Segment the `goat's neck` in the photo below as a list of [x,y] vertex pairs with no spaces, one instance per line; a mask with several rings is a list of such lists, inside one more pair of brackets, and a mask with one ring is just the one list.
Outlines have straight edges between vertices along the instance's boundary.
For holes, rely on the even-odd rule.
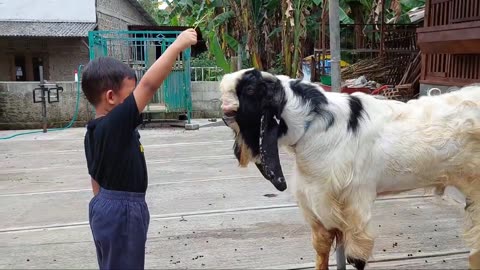
[[[326,115],[316,113],[311,110],[309,103],[304,101],[300,97],[295,95],[288,89],[286,92],[286,103],[281,116],[287,127],[287,133],[279,139],[279,144],[283,146],[295,147],[303,139],[311,134],[320,134],[324,132],[331,132],[338,133],[338,127],[335,122],[341,121],[344,122],[348,120],[348,111],[340,109],[343,107],[348,106],[348,100],[346,95],[337,93],[329,93],[323,92],[328,100],[328,104],[323,108]],[[332,123],[329,119],[334,118]]]
[[292,91],[287,91],[287,100],[284,108],[281,115],[282,120],[284,121],[287,127],[287,132],[279,140],[280,145],[286,146],[293,147],[299,142],[309,129],[310,130],[313,126],[316,126],[314,114],[313,116],[306,107],[303,101],[297,96],[293,95]]

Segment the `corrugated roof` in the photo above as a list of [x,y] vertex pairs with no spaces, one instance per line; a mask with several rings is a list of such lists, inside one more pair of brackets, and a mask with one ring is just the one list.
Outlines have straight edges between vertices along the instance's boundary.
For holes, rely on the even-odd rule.
[[19,37],[23,36],[28,37],[87,37],[90,30],[94,30],[97,24],[93,23],[67,22],[40,22],[18,21],[0,21],[0,36],[15,36]]

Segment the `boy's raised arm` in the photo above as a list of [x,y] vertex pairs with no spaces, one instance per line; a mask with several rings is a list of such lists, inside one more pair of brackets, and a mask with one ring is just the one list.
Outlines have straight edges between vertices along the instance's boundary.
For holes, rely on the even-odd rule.
[[197,43],[197,35],[195,29],[188,29],[181,33],[174,42],[167,49],[155,62],[148,70],[142,78],[133,92],[136,102],[138,110],[141,113],[153,97],[160,86],[170,73],[177,58],[180,53],[189,47]]

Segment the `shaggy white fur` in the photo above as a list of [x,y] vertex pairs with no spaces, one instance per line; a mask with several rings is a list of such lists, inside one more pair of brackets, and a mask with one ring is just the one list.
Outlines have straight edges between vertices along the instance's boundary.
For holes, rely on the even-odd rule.
[[[335,118],[332,126],[325,119],[310,113],[312,104],[291,90],[292,79],[285,76],[275,76],[282,83],[286,101],[281,116],[289,130],[277,142],[294,154],[296,162],[293,176],[287,179],[289,189],[296,197],[313,229],[314,245],[317,251],[317,268],[325,268],[325,251],[330,249],[332,235],[343,241],[347,257],[353,260],[366,262],[371,255],[374,238],[370,224],[373,202],[379,195],[400,192],[418,188],[454,186],[461,190],[471,202],[467,210],[469,224],[466,240],[473,249],[470,261],[472,268],[479,268],[480,228],[480,86],[469,86],[455,92],[431,97],[422,97],[407,103],[377,99],[364,93],[355,93],[363,106],[362,114],[359,118],[358,130],[353,132],[347,128],[352,110],[349,103],[350,97],[345,94],[326,92],[320,87],[312,83],[329,101],[325,108]],[[241,105],[237,96],[237,84],[247,70],[225,75],[221,83],[223,113],[232,114]],[[236,132],[241,135],[242,131],[235,125]],[[274,77],[270,74],[262,72],[262,76]],[[305,123],[309,123],[309,129],[305,128]],[[243,148],[242,141],[237,141]],[[255,156],[250,161],[257,160]]]

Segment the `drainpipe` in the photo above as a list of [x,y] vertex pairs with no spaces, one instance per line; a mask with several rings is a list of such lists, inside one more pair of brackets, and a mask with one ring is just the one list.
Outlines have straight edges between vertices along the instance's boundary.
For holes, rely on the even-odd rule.
[[340,92],[341,84],[340,61],[340,30],[339,7],[339,0],[329,0],[329,19],[330,41],[331,67],[332,92]]

